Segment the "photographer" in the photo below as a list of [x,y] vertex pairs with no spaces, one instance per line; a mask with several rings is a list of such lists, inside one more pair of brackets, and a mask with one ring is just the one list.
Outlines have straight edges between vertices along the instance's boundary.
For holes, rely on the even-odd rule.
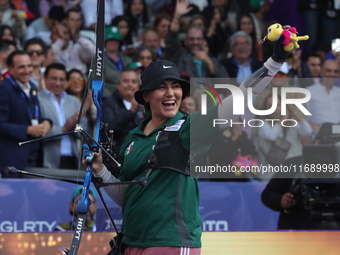
[[[340,203],[339,195],[340,193],[340,183],[339,179],[334,177],[335,171],[330,171],[336,167],[339,163],[339,142],[340,135],[332,133],[338,125],[327,123],[322,125],[313,145],[304,146],[302,156],[290,158],[284,161],[282,165],[295,169],[297,173],[276,173],[268,183],[261,195],[261,199],[263,204],[273,210],[280,212],[278,224],[278,229],[340,229],[340,217],[338,210]],[[316,171],[322,166],[322,171]],[[326,170],[323,166],[327,166]]]
[[[263,204],[273,210],[280,212],[278,223],[278,229],[317,229],[317,223],[310,220],[309,213],[305,208],[303,200],[303,196],[299,187],[298,179],[291,178],[287,178],[287,174],[283,173],[276,173],[270,180],[261,195],[261,199]],[[282,165],[287,166],[294,165],[299,166],[302,162],[302,156],[298,156],[285,160]]]

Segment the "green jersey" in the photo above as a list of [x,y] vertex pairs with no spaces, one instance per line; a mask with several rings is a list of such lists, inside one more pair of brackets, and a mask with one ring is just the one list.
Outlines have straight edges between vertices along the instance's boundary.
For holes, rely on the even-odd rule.
[[[148,182],[147,186],[129,185],[125,191],[123,209],[123,222],[122,231],[124,235],[123,242],[130,246],[137,247],[175,246],[182,247],[192,247],[197,248],[201,247],[201,220],[199,212],[199,191],[197,179],[169,169],[157,169],[152,171],[148,178]],[[121,172],[119,179],[122,181],[129,181],[138,179],[145,176],[148,170],[146,166],[148,158],[152,152],[160,133],[166,128],[175,131],[176,123],[184,117],[179,111],[175,116],[169,119],[162,125],[147,135],[142,132],[149,119],[142,122],[139,127],[131,131],[125,140],[120,153],[122,159]],[[217,128],[212,128],[212,119],[217,118],[217,107],[212,107],[208,115],[202,116],[198,113],[188,116],[184,122],[180,126],[180,136],[184,147],[198,152],[202,152],[207,150],[215,137],[222,131]],[[195,125],[195,134],[200,136],[200,144],[195,144],[194,142],[190,143],[190,125]],[[202,133],[207,135],[202,144]],[[191,134],[193,139],[194,134]]]

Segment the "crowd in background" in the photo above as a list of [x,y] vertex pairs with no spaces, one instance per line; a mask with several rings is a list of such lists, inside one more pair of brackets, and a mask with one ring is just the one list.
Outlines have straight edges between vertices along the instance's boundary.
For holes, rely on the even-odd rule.
[[[281,1],[275,0],[202,0],[190,1],[190,11],[180,9],[174,0],[105,0],[105,11],[104,106],[104,119],[118,136],[114,145],[117,153],[128,131],[135,127],[143,116],[143,109],[134,101],[133,94],[138,88],[139,76],[150,63],[159,59],[170,60],[176,64],[183,79],[198,78],[235,78],[237,85],[259,68],[272,55],[272,44],[267,40],[263,41],[269,25],[278,22],[284,25],[288,24],[297,28],[301,35],[309,34],[309,40],[299,42],[301,49],[293,50],[280,72],[280,79],[274,79],[270,87],[286,86],[303,87],[309,89],[313,96],[324,93],[322,100],[340,102],[338,97],[327,100],[330,89],[333,95],[339,95],[340,83],[335,79],[333,84],[324,84],[327,88],[327,92],[323,92],[322,87],[312,87],[322,83],[321,78],[338,78],[340,65],[340,57],[331,41],[339,36],[339,14],[340,6],[335,6],[336,1],[300,0]],[[66,72],[59,80],[68,94],[76,97],[81,104],[94,50],[97,0],[0,0],[0,58],[1,80],[7,79],[9,73],[6,59],[11,52],[22,49],[30,55],[33,68],[30,81],[42,92],[54,81],[44,78],[46,69],[53,63],[62,63],[63,67],[53,66],[51,70]],[[291,143],[287,158],[301,155],[302,145],[310,143],[309,137],[325,122],[340,123],[339,108],[334,108],[331,119],[316,116],[325,112],[312,112],[314,119],[308,120],[295,108],[288,109],[287,116],[280,116],[280,98],[277,110],[269,116],[261,116],[281,120],[292,118],[298,121],[298,128],[287,128],[278,123],[273,127],[267,125],[255,132],[246,128],[231,128],[222,134],[217,144],[218,148],[228,148],[228,164],[236,164],[240,157],[246,155],[258,163],[266,163],[266,154],[277,137],[283,137]],[[95,111],[89,97],[85,108],[89,111],[81,122],[91,134],[94,130]],[[183,102],[183,113],[191,113],[200,109],[198,99],[192,92],[191,97]],[[272,104],[271,90],[267,90],[256,102],[258,109],[268,109]],[[311,102],[308,106],[311,111],[317,111],[319,102]],[[69,130],[75,126],[76,122],[70,123],[65,119]],[[248,114],[240,117],[245,120],[255,117]],[[78,112],[74,111],[70,116],[77,116]],[[333,105],[322,107],[331,110]],[[303,82],[296,78],[304,78]],[[207,161],[215,161],[208,157]],[[117,168],[113,173],[118,174]]]

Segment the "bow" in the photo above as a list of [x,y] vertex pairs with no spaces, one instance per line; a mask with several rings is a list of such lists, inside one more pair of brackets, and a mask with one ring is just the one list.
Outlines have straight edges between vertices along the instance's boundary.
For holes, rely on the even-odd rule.
[[[103,68],[104,36],[105,22],[104,18],[105,10],[104,0],[97,0],[97,14],[96,37],[94,76],[92,83],[92,96],[93,102],[97,110],[96,128],[94,140],[99,144],[100,136],[100,128],[102,113],[101,107],[103,92]],[[72,241],[70,250],[64,249],[64,252],[68,255],[77,255],[80,245],[82,234],[84,228],[89,206],[90,206],[89,193],[90,184],[92,179],[92,163],[94,158],[94,154],[86,156],[86,171],[81,196],[78,202],[77,211],[78,215],[77,217],[76,226]],[[97,146],[89,146],[88,144],[90,150],[97,151]],[[98,187],[95,185],[98,193],[102,199],[102,197]],[[77,125],[76,130],[83,131],[79,125]],[[81,113],[85,100],[83,100],[80,112]],[[85,95],[87,97],[86,92]]]
[[[116,185],[135,184],[146,185],[146,180],[143,179],[136,181],[113,183],[108,183],[102,184],[100,180],[93,178],[92,169],[93,171],[92,165],[94,158],[93,152],[99,151],[99,149],[106,154],[119,165],[119,164],[106,149],[111,147],[113,137],[110,138],[106,133],[105,135],[108,147],[104,148],[100,142],[100,131],[104,129],[101,122],[102,112],[101,106],[102,104],[104,82],[103,81],[104,59],[104,55],[105,17],[104,19],[105,11],[105,0],[97,0],[97,9],[96,42],[94,64],[90,65],[94,70],[94,77],[92,81],[92,100],[97,110],[96,129],[94,138],[83,130],[79,124],[78,124],[74,132],[80,132],[87,143],[86,149],[86,153],[83,154],[86,159],[86,171],[81,196],[78,202],[77,211],[78,215],[77,217],[76,226],[70,250],[63,247],[62,250],[68,255],[77,255],[80,244],[81,238],[85,223],[86,217],[90,204],[89,195],[88,197],[91,180],[93,182],[99,196],[99,197],[116,232],[118,235],[118,230],[101,193],[100,188],[105,186]],[[87,90],[84,96],[80,112],[81,112],[87,97],[88,87],[87,85]],[[80,123],[81,113],[79,116],[78,123]],[[91,78],[91,69],[89,77]]]
[[24,171],[18,170],[14,167],[7,167],[5,172],[12,174],[16,174],[16,173],[67,182],[83,185],[80,199],[78,200],[76,225],[70,249],[63,247],[60,249],[68,255],[77,255],[80,246],[83,230],[85,225],[86,217],[91,202],[89,198],[89,190],[91,181],[93,182],[105,210],[117,234],[118,234],[118,230],[114,222],[100,190],[100,187],[115,185],[137,184],[146,185],[147,180],[142,178],[141,180],[133,181],[110,183],[101,183],[101,179],[93,177],[93,170],[92,165],[94,158],[94,152],[98,152],[100,150],[119,165],[117,161],[112,156],[108,151],[112,145],[113,136],[109,137],[105,132],[106,141],[103,146],[100,142],[100,131],[104,129],[101,122],[102,112],[101,106],[102,104],[104,81],[103,83],[104,60],[104,42],[105,20],[104,16],[105,12],[105,0],[97,0],[97,15],[96,38],[95,55],[92,61],[91,66],[94,70],[93,78],[91,82],[92,92],[92,99],[97,111],[95,135],[94,138],[89,134],[79,125],[83,110],[87,97],[91,78],[92,70],[89,73],[89,78],[83,98],[77,125],[75,130],[51,136],[18,143],[20,145],[27,144],[27,143],[49,139],[60,136],[76,133],[80,133],[87,145],[84,155],[86,162],[86,169],[84,181],[80,181],[53,177],[39,174],[35,174]]

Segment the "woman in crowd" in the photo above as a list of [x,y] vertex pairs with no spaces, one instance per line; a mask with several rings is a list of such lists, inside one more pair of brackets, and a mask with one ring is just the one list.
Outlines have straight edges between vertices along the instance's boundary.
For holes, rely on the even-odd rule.
[[92,102],[92,95],[91,90],[86,99],[83,98],[85,91],[86,81],[85,77],[81,71],[77,69],[71,69],[67,74],[68,87],[66,90],[67,93],[77,97],[81,104],[85,99],[84,108],[83,110],[87,113],[86,114],[81,120],[80,124],[83,128],[84,130],[90,134],[94,134],[95,117],[95,108]]
[[155,60],[153,56],[154,55],[152,51],[149,47],[145,46],[141,46],[136,50],[135,55],[134,61],[139,62],[143,65],[142,66],[143,69],[150,65],[150,63],[154,61]]
[[133,42],[140,41],[140,37],[142,33],[143,30],[149,22],[149,16],[147,6],[145,1],[143,0],[129,0],[127,4],[127,7],[125,13],[129,18],[131,21],[131,29],[133,38]]
[[243,14],[238,20],[237,27],[237,31],[241,30],[242,31],[246,32],[252,39],[253,44],[252,47],[252,53],[253,55],[258,61],[263,62],[262,44],[260,44],[258,39],[256,37],[255,31],[255,27],[253,19],[249,14]]
[[154,30],[157,32],[160,38],[160,44],[162,48],[165,48],[165,38],[168,33],[170,24],[171,22],[171,18],[168,14],[164,13],[159,13],[161,14],[156,15],[153,25]]
[[[123,54],[128,54],[128,55],[134,51],[134,49],[132,37],[132,33],[130,21],[129,17],[125,15],[119,15],[121,16],[116,16],[112,21],[111,25],[114,26],[118,27],[119,30],[123,41],[121,45],[121,50],[125,53]],[[131,50],[132,48],[132,52]]]
[[225,45],[228,38],[228,35],[221,25],[221,11],[216,7],[214,8],[206,8],[204,12],[203,11],[203,15],[205,18],[205,24],[206,30],[205,32],[210,51],[212,56],[216,58],[218,58],[221,53],[221,49],[223,49],[224,45]]
[[18,46],[20,46],[20,41],[17,39],[15,34],[13,30],[10,26],[3,24],[1,25],[0,26],[0,38],[3,39],[7,40],[14,41],[17,46],[18,49],[22,48]]

